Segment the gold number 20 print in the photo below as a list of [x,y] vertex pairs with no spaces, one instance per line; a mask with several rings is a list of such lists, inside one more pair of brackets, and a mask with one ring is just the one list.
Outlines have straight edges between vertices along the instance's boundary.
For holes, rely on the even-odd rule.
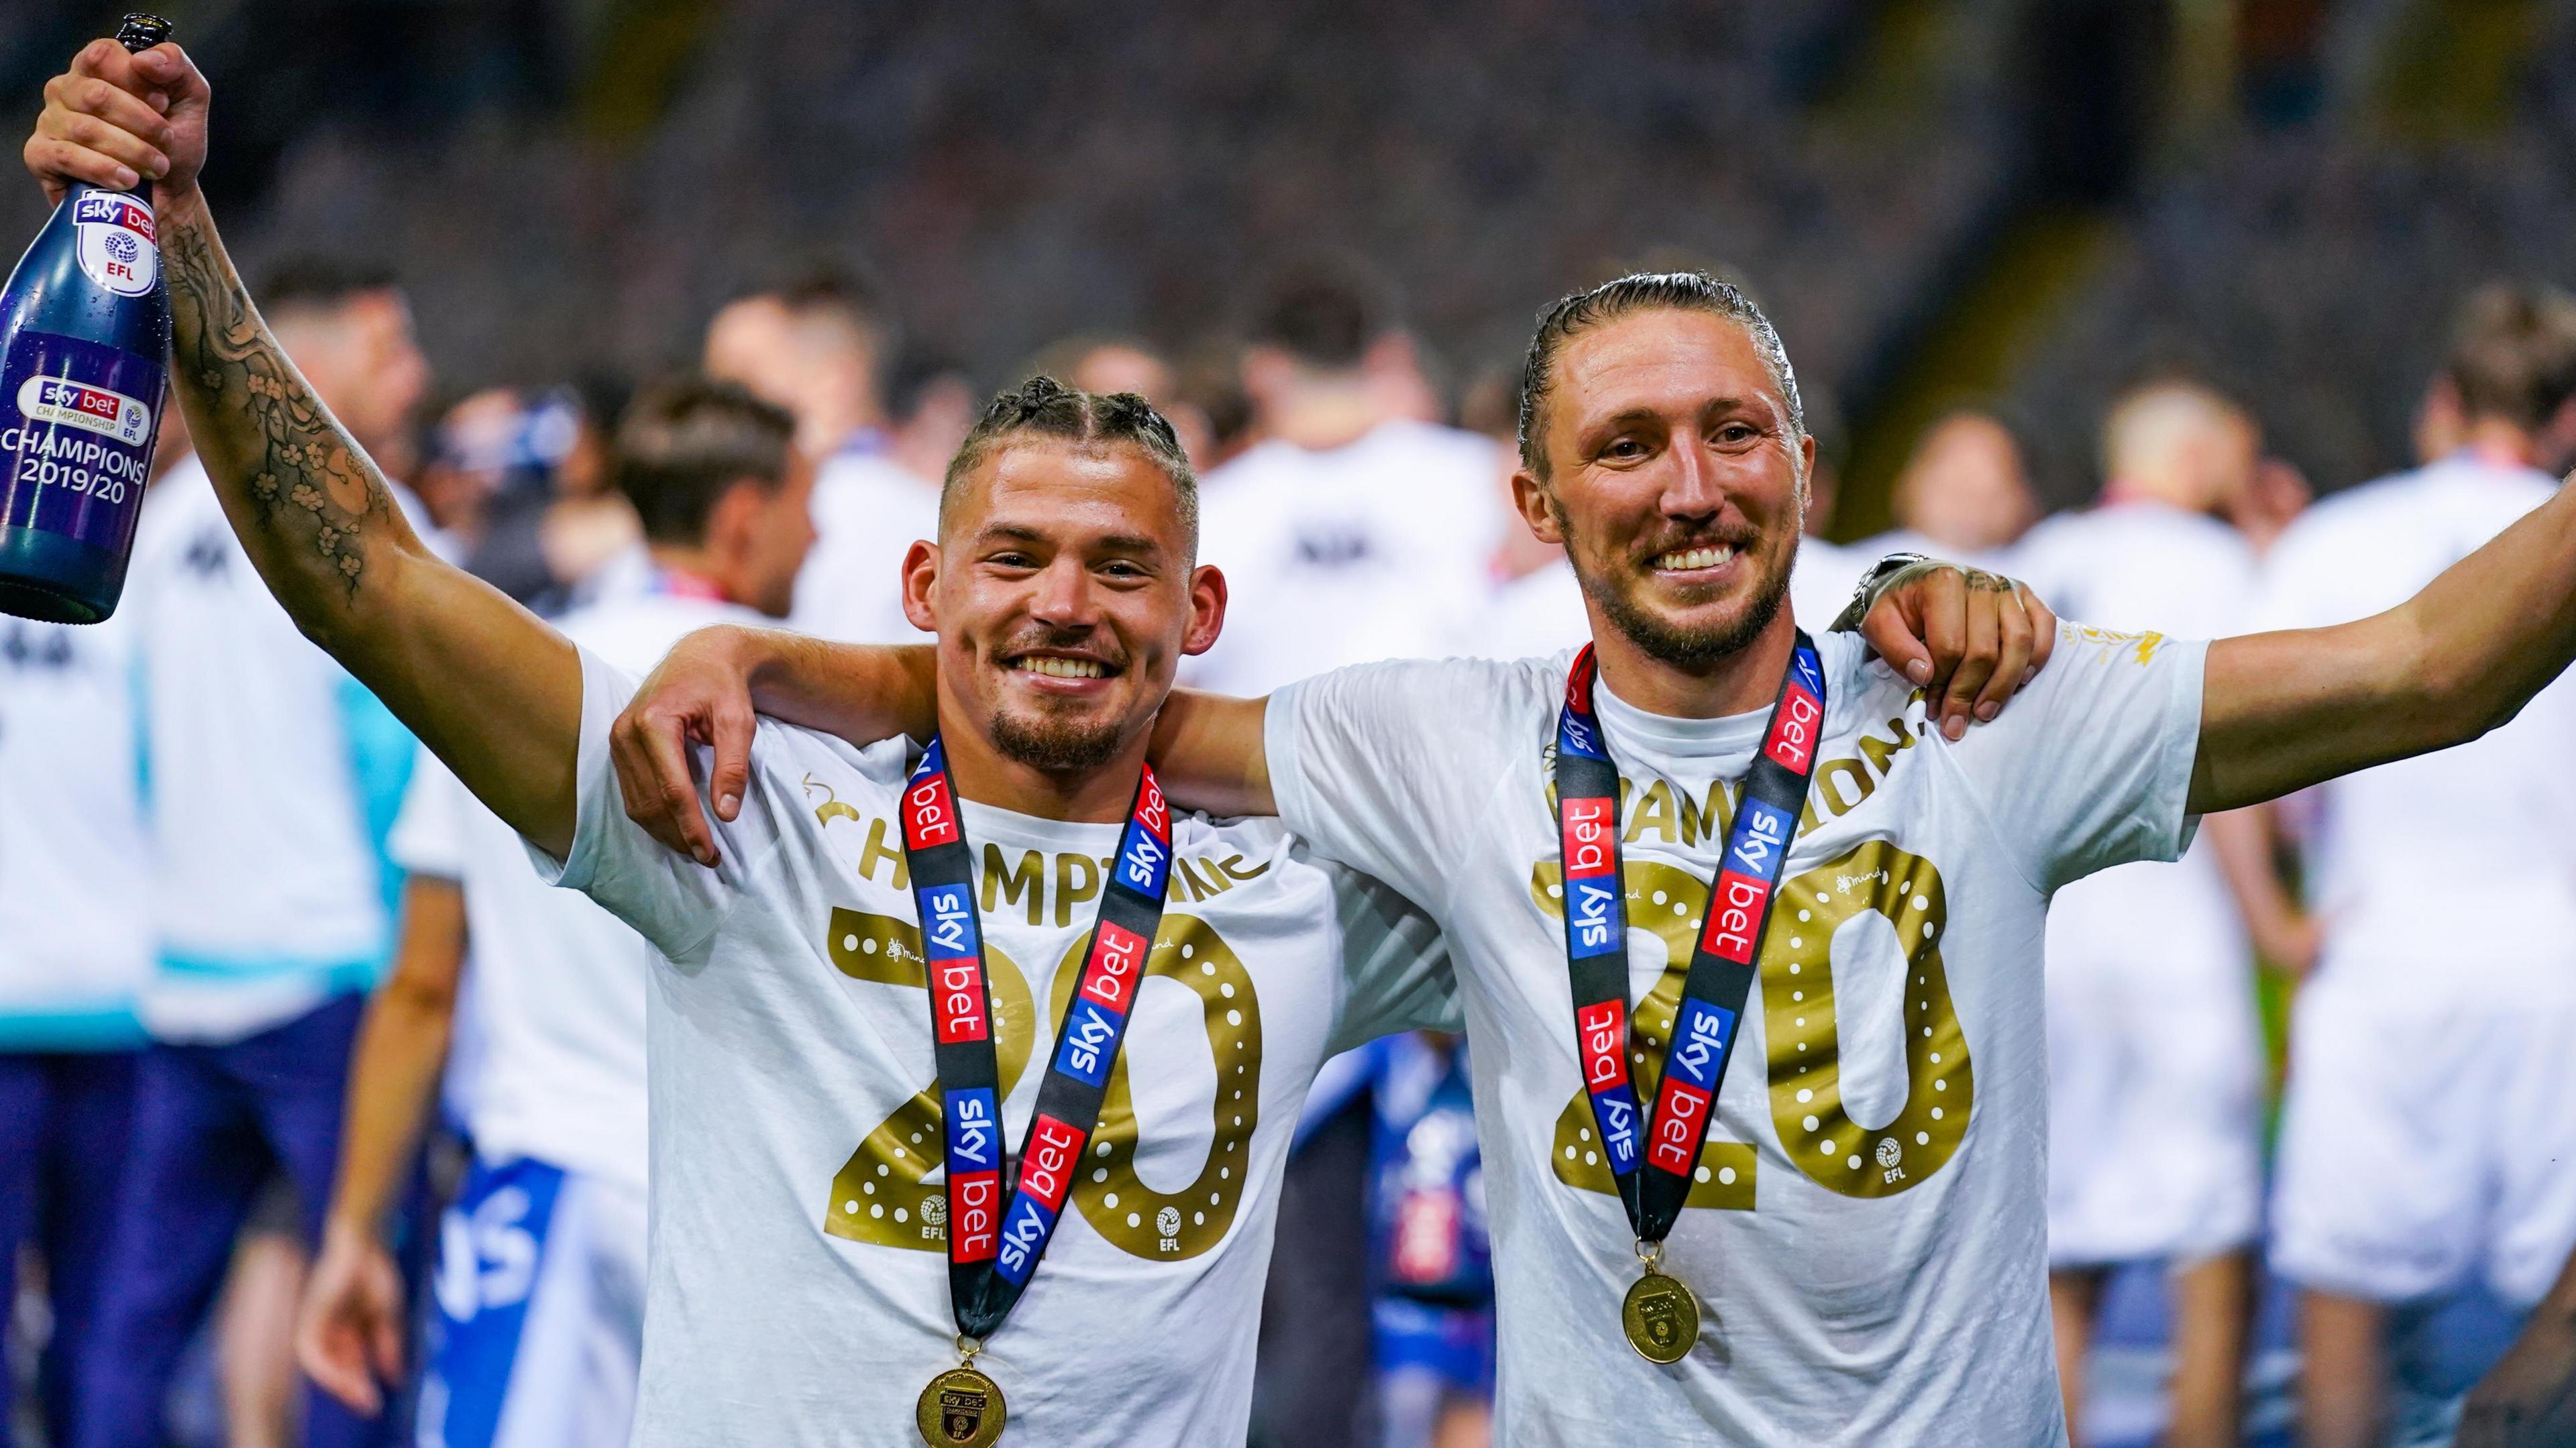
[[[1196,995],[1216,1077],[1209,1150],[1195,1181],[1170,1194],[1146,1186],[1134,1170],[1139,1135],[1128,1071],[1134,1036],[1111,1071],[1101,1120],[1072,1196],[1092,1228],[1125,1251],[1152,1260],[1185,1260],[1207,1251],[1223,1238],[1244,1195],[1251,1137],[1257,1125],[1262,1053],[1260,1008],[1249,972],[1215,930],[1194,916],[1166,914],[1151,950],[1145,977],[1175,981]],[[869,1131],[833,1179],[824,1220],[828,1233],[857,1242],[922,1251],[946,1250],[944,1189],[927,1179],[945,1162],[937,1083],[933,1081]],[[853,979],[926,991],[925,963],[915,922],[835,908],[827,947],[835,967]],[[985,947],[1002,1097],[1007,1098],[1030,1064],[1036,1033],[1035,1004],[1023,971],[988,940]],[[1076,982],[1083,938],[1078,935],[1054,973],[1049,1019],[1058,1018]]]
[[[1866,1199],[1894,1195],[1930,1178],[1954,1156],[1970,1117],[1974,1094],[1973,1067],[1949,994],[1940,948],[1948,911],[1940,874],[1928,860],[1875,840],[1786,882],[1766,931],[1760,982],[1772,1119],[1782,1147],[1801,1172],[1834,1192]],[[1894,1119],[1867,1131],[1851,1120],[1844,1106],[1830,942],[1842,923],[1870,911],[1891,924],[1906,962],[1902,1012],[1908,1095]],[[1631,1074],[1640,1100],[1652,1099],[1707,896],[1706,884],[1689,872],[1652,860],[1629,860],[1623,870],[1629,925],[1655,933],[1666,945],[1667,967],[1633,1012],[1630,1041]],[[1711,1137],[1704,1146],[1687,1206],[1739,1210],[1754,1208],[1755,1152],[1750,1145]],[[1579,1090],[1559,1117],[1551,1160],[1559,1179],[1579,1189],[1610,1193],[1616,1188],[1598,1147],[1589,1100]],[[1532,895],[1544,912],[1562,917],[1559,866],[1544,860],[1533,870]]]

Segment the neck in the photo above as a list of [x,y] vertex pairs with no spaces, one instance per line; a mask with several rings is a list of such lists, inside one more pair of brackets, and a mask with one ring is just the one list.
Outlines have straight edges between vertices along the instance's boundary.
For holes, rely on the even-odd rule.
[[1364,379],[1355,375],[1348,378],[1317,379],[1300,384],[1267,418],[1269,434],[1307,450],[1330,450],[1358,440],[1384,420],[1382,410],[1369,392]]
[[2505,467],[2528,467],[2534,465],[2536,456],[2532,438],[2525,430],[2511,423],[2491,418],[2479,418],[2471,421],[2465,429],[2461,447],[2489,465]]
[[648,552],[656,568],[670,577],[677,586],[674,591],[705,595],[727,602],[738,602],[735,592],[725,581],[723,568],[707,548],[650,542]]
[[1650,656],[1612,626],[1586,597],[1601,680],[1618,699],[1644,712],[1673,718],[1698,719],[1723,717],[1760,710],[1774,702],[1795,646],[1796,622],[1784,597],[1771,624],[1747,646],[1704,667],[1687,669]]
[[1059,772],[1042,770],[1003,754],[942,683],[940,690],[941,735],[955,788],[962,799],[1035,817],[1072,823],[1118,823],[1126,819],[1144,763],[1151,730],[1141,728],[1111,761],[1096,768]]

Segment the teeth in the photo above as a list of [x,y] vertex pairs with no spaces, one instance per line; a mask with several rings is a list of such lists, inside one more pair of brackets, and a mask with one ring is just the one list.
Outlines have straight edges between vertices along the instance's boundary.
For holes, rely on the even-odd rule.
[[1052,677],[1089,679],[1103,677],[1104,670],[1097,661],[1033,656],[1018,659],[1014,667]]
[[1735,556],[1735,550],[1730,546],[1704,547],[1673,551],[1659,556],[1654,560],[1654,567],[1663,570],[1690,570],[1716,567]]

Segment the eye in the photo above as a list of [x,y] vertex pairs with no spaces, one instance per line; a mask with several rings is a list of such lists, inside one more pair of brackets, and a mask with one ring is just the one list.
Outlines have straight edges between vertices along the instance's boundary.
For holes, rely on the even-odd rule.
[[994,566],[1009,569],[1034,569],[1037,565],[1036,561],[1031,555],[1019,550],[1005,550],[990,556],[988,561]]
[[1721,425],[1717,431],[1717,441],[1727,444],[1739,445],[1753,441],[1760,436],[1759,430],[1747,422],[1735,421]]
[[1613,440],[1602,449],[1601,456],[1607,459],[1632,460],[1646,456],[1647,449],[1643,441],[1632,436],[1623,436]]

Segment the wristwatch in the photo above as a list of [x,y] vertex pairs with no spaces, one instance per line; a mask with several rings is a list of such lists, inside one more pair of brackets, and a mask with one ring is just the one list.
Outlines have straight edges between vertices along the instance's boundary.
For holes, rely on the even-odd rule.
[[1862,576],[1857,585],[1851,600],[1830,626],[1830,631],[1856,632],[1881,592],[1901,575],[1913,569],[1937,561],[1920,552],[1897,552],[1885,556]]

